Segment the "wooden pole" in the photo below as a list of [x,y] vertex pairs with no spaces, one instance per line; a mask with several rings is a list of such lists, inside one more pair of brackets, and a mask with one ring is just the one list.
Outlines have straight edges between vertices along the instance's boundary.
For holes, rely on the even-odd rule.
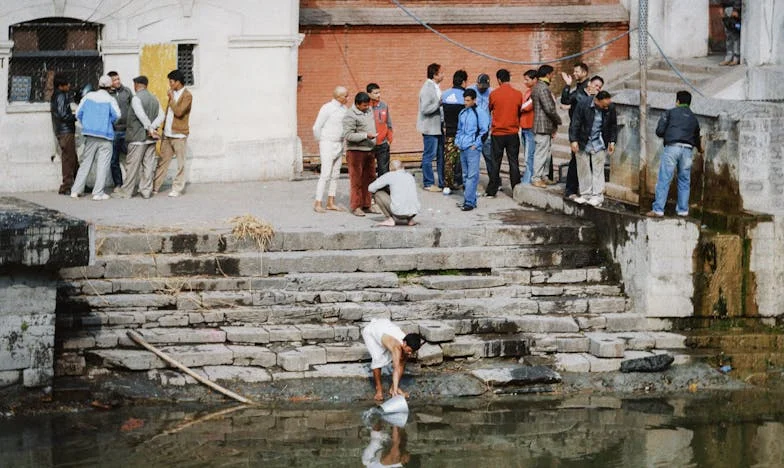
[[254,402],[219,385],[201,376],[148,343],[136,332],[132,330],[128,330],[126,335],[139,345],[152,352],[169,364],[177,368],[201,383],[218,392],[243,403],[253,405]]

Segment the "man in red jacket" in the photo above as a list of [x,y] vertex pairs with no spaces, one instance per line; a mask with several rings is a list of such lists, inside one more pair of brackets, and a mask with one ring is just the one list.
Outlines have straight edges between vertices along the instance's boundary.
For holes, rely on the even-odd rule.
[[486,196],[491,198],[495,196],[501,184],[500,171],[500,166],[505,150],[509,164],[510,184],[513,189],[521,181],[518,159],[520,143],[518,132],[521,109],[523,102],[523,94],[510,85],[510,72],[505,69],[499,69],[496,74],[499,85],[490,95],[489,108],[491,115],[491,131],[493,166],[486,192]]

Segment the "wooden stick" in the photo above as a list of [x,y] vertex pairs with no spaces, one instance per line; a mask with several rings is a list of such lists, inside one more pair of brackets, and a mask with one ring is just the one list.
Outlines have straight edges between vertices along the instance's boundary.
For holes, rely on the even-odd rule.
[[127,336],[146,349],[152,352],[169,364],[179,369],[196,380],[212,389],[221,393],[229,397],[246,404],[255,404],[254,402],[223,387],[201,376],[182,364],[165,354],[163,352],[146,342],[141,335],[132,330],[127,330]]

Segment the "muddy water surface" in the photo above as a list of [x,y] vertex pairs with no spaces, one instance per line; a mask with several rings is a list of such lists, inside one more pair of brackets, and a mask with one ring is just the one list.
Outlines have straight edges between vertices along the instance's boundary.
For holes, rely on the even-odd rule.
[[507,397],[490,400],[459,400],[430,404],[412,401],[410,415],[402,428],[377,418],[362,418],[369,404],[348,407],[300,403],[264,408],[170,406],[122,408],[108,411],[88,410],[73,413],[0,419],[0,467],[99,466],[253,466],[278,467],[399,466],[454,467],[709,467],[784,467],[784,407],[781,396],[767,392],[688,395],[676,398],[644,398],[622,399],[600,396],[581,396],[558,399]]

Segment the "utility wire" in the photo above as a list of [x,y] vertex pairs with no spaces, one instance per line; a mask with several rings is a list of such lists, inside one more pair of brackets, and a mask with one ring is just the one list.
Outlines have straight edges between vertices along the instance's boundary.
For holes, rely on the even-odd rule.
[[589,53],[604,47],[630,34],[638,28],[633,28],[606,42],[580,52],[566,56],[550,60],[539,62],[530,62],[510,60],[494,56],[469,47],[451,38],[430,26],[405,7],[397,0],[391,0],[391,2],[416,22],[441,38],[454,45],[476,55],[495,61],[505,63],[516,65],[526,65],[533,66],[566,61]]

